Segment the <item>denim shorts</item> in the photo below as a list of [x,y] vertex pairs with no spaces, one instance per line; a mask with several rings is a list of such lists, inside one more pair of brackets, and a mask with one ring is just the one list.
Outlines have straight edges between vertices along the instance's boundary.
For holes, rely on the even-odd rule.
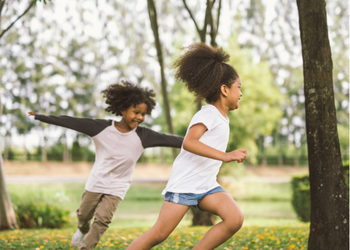
[[206,196],[210,194],[212,194],[220,192],[227,192],[220,186],[217,187],[212,189],[204,193],[199,194],[189,193],[180,193],[166,192],[164,201],[167,201],[172,202],[178,204],[189,206],[193,206],[200,210],[202,210],[198,207],[198,203]]

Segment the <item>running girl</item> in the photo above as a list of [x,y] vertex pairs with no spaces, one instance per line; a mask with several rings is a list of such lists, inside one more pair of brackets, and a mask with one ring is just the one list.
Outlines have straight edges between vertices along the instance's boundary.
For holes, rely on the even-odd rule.
[[240,90],[241,81],[236,71],[226,63],[230,56],[220,48],[218,49],[208,46],[203,43],[196,43],[188,47],[187,51],[173,63],[176,70],[176,78],[186,83],[187,88],[196,94],[198,100],[204,98],[208,104],[195,114],[190,123],[180,153],[173,163],[173,169],[166,187],[162,193],[165,199],[156,224],[147,232],[132,242],[128,250],[140,250],[149,249],[165,240],[178,224],[190,207],[194,206],[199,209],[219,216],[223,220],[211,228],[193,249],[200,250],[214,249],[226,241],[240,229],[243,223],[243,215],[237,204],[225,191],[216,180],[222,162],[229,162],[233,161],[244,162],[247,154],[246,149],[238,149],[234,151],[225,153],[229,137],[229,128],[228,111],[237,109],[242,95]]
[[[36,120],[72,129],[90,136],[94,142],[96,150],[96,158],[85,187],[80,206],[77,210],[78,224],[78,229],[72,239],[72,246],[78,246],[81,244],[81,249],[88,250],[92,249],[96,246],[112,219],[113,215],[130,186],[135,165],[145,148],[160,146],[164,146],[180,148],[182,144],[183,138],[178,136],[158,133],[145,127],[139,126],[144,120],[146,114],[150,114],[155,105],[154,99],[155,95],[153,91],[130,83],[124,80],[121,84],[114,84],[110,86],[102,92],[108,106],[105,110],[123,118],[118,122],[111,120],[69,117],[67,116],[46,116],[30,111],[29,115],[35,116]],[[90,222],[94,216],[94,222]]]

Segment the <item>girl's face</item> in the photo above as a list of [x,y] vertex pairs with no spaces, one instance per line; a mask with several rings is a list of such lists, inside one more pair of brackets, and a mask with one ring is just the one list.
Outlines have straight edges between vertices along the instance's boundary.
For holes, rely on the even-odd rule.
[[229,108],[229,110],[234,110],[239,108],[239,102],[242,95],[242,93],[240,89],[241,87],[241,81],[239,76],[231,86],[231,88],[228,88],[227,91],[227,104]]
[[131,106],[126,110],[121,112],[123,116],[121,122],[123,122],[130,130],[134,129],[140,124],[143,122],[147,113],[147,105],[144,103],[140,103],[142,104],[139,104],[134,107],[133,105]]

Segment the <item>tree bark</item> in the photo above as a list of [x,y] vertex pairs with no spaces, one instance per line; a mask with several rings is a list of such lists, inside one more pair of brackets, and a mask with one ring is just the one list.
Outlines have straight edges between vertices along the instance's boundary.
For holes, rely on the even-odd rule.
[[338,136],[332,77],[332,66],[331,52],[328,38],[326,4],[325,0],[297,0],[302,49],[305,99],[306,123],[310,180],[311,210],[311,217],[310,232],[308,246],[308,250],[342,250],[349,249],[349,216],[348,201],[343,173],[342,161]]
[[[148,0],[148,10],[151,26],[153,32],[155,45],[157,51],[158,61],[160,66],[161,84],[161,88],[163,99],[166,118],[167,125],[168,127],[168,131],[170,134],[174,134],[174,133],[170,111],[170,107],[168,95],[167,90],[167,82],[165,77],[164,68],[164,62],[162,50],[162,47],[159,36],[158,27],[157,14],[155,4],[153,0]],[[174,148],[172,149],[173,153],[173,157],[175,158],[177,154],[177,150]]]
[[[18,228],[18,227],[14,210],[6,187],[3,168],[3,161],[1,153],[0,154],[0,230],[13,229]],[[2,114],[2,110],[1,95],[0,97],[0,118]]]

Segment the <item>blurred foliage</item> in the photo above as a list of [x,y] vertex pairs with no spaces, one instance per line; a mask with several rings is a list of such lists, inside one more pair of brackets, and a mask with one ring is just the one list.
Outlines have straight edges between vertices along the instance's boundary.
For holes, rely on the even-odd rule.
[[22,228],[61,228],[67,224],[70,220],[69,217],[70,211],[58,207],[54,204],[52,204],[41,202],[32,201],[28,202],[22,201],[21,202],[13,203],[14,208],[19,227]]
[[310,190],[309,177],[308,175],[305,175],[301,176],[293,176],[292,179],[291,183],[292,189],[292,199],[291,201],[294,209],[297,215],[298,219],[304,222],[309,222],[310,220],[311,207],[310,196]]
[[20,228],[60,228],[66,225],[70,220],[69,216],[70,216],[71,211],[67,210],[62,203],[62,202],[67,200],[67,196],[59,194],[56,190],[56,194],[53,194],[44,190],[36,189],[35,187],[25,188],[17,187],[13,190],[10,190],[11,198],[16,216],[17,221]]
[[[50,137],[53,132],[79,141],[77,133],[34,121],[26,116],[29,109],[44,114],[102,118],[107,116],[100,90],[122,78],[128,78],[136,83],[156,89],[158,105],[151,116],[147,117],[145,123],[167,133],[167,127],[163,113],[159,71],[145,2],[104,0],[67,3],[52,2],[35,6],[12,27],[0,41],[0,94],[4,109],[0,122],[0,136],[12,136],[34,132],[42,138]],[[236,2],[223,2],[221,17],[231,20],[227,26],[221,19],[216,42],[231,54],[231,63],[237,70],[242,80],[242,92],[241,107],[230,115],[231,135],[228,150],[244,147],[248,149],[249,163],[258,163],[261,157],[307,157],[302,66],[296,3],[283,0],[270,5],[260,0],[246,2],[242,0]],[[179,48],[199,40],[196,29],[182,2],[172,1],[156,1],[159,23],[159,32],[163,47],[172,119],[176,134],[185,135],[190,119],[196,111],[193,95],[189,93],[182,83],[174,82],[170,68],[171,61],[179,54]],[[349,69],[348,46],[348,3],[336,0],[327,4],[330,38],[334,67],[333,75],[339,139],[343,155],[349,155]],[[199,3],[187,2],[196,20],[201,24],[206,6],[204,2]],[[21,3],[13,2],[13,8],[7,10],[2,23],[9,22],[11,16],[20,13]],[[85,158],[90,152],[82,153],[76,144],[73,151]],[[40,147],[51,147],[52,143],[47,146],[42,139]],[[87,147],[91,140],[80,145]]]
[[[291,201],[295,212],[297,213],[298,219],[304,222],[309,222],[310,220],[311,207],[310,194],[310,189],[309,174],[303,175],[294,175],[291,182],[292,190],[292,197]],[[343,163],[343,174],[345,179],[345,183],[347,188],[347,195],[349,200],[349,160]]]

